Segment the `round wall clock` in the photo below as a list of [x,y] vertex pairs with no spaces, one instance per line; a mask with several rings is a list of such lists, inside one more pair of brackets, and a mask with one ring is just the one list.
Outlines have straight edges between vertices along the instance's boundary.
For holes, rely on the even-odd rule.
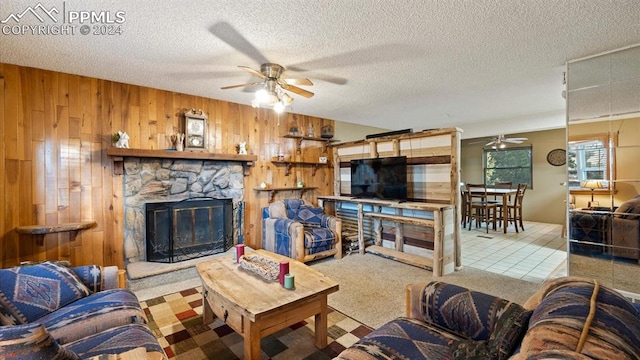
[[547,156],[547,160],[551,165],[556,166],[561,166],[566,164],[566,151],[563,149],[558,148],[550,151]]

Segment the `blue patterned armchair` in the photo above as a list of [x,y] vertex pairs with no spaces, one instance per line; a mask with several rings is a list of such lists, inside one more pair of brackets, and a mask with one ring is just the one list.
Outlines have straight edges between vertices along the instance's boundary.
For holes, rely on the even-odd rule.
[[117,287],[118,268],[114,266],[101,266],[91,265],[70,268],[54,262],[45,262],[37,264],[13,267],[9,269],[0,269],[0,359],[12,360],[45,359],[89,359],[98,358],[139,359],[168,359],[153,333],[146,324],[147,318],[135,294],[127,289]]
[[299,199],[286,199],[277,201],[263,208],[262,235],[262,248],[297,260],[302,262],[306,262],[333,255],[337,259],[342,258],[341,228],[342,224],[340,219],[334,216],[324,214],[322,208],[313,206],[305,200]]

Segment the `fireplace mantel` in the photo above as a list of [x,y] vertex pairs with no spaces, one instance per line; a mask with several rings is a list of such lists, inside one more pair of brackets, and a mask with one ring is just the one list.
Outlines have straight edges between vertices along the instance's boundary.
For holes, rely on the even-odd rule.
[[180,159],[199,160],[230,161],[243,163],[244,175],[249,176],[248,168],[252,166],[257,159],[257,155],[222,154],[217,154],[205,152],[180,151],[166,150],[137,149],[111,147],[107,149],[107,155],[112,156],[114,164],[113,170],[115,175],[122,175],[124,172],[124,157],[152,158]]

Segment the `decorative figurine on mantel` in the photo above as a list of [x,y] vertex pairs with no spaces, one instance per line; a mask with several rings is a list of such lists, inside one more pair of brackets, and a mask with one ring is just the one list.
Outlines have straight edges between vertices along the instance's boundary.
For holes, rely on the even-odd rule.
[[238,154],[243,155],[247,155],[247,143],[245,142],[240,142],[237,146],[237,150]]
[[125,132],[119,131],[113,135],[112,139],[115,143],[115,147],[120,148],[129,148],[129,142],[128,144],[129,137],[127,133]]
[[185,134],[181,133],[178,133],[176,136],[176,142],[175,147],[176,151],[183,151],[184,149],[184,144]]

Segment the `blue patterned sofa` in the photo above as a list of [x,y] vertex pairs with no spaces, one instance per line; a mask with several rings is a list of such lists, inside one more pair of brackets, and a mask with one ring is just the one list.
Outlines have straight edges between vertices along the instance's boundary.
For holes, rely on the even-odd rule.
[[438,281],[409,285],[407,289],[407,316],[395,319],[375,330],[338,355],[336,359],[366,360],[371,359],[508,359],[517,360],[532,359],[640,359],[640,313],[632,303],[617,292],[589,280],[575,277],[565,277],[548,282],[522,306],[497,297]]
[[166,359],[166,355],[153,334],[146,325],[147,319],[135,295],[130,290],[118,288],[118,267],[83,266],[71,268],[52,262],[44,262],[39,264],[21,266],[0,270],[0,359],[106,359],[116,355],[118,359]]
[[625,202],[618,207],[610,208],[592,208],[588,210],[570,210],[569,215],[569,241],[571,252],[575,254],[605,258],[632,259],[636,261],[640,260],[640,198],[635,198]]
[[611,212],[597,211],[571,210],[569,216],[569,230],[570,246],[571,252],[584,255],[593,256],[599,256],[606,253],[607,247],[609,243],[610,222]]
[[263,208],[262,235],[262,248],[266,250],[292,258],[302,262],[306,262],[334,255],[339,260],[342,256],[341,228],[342,224],[340,219],[334,216],[324,214],[322,208],[314,206],[302,199],[286,199],[277,201]]

